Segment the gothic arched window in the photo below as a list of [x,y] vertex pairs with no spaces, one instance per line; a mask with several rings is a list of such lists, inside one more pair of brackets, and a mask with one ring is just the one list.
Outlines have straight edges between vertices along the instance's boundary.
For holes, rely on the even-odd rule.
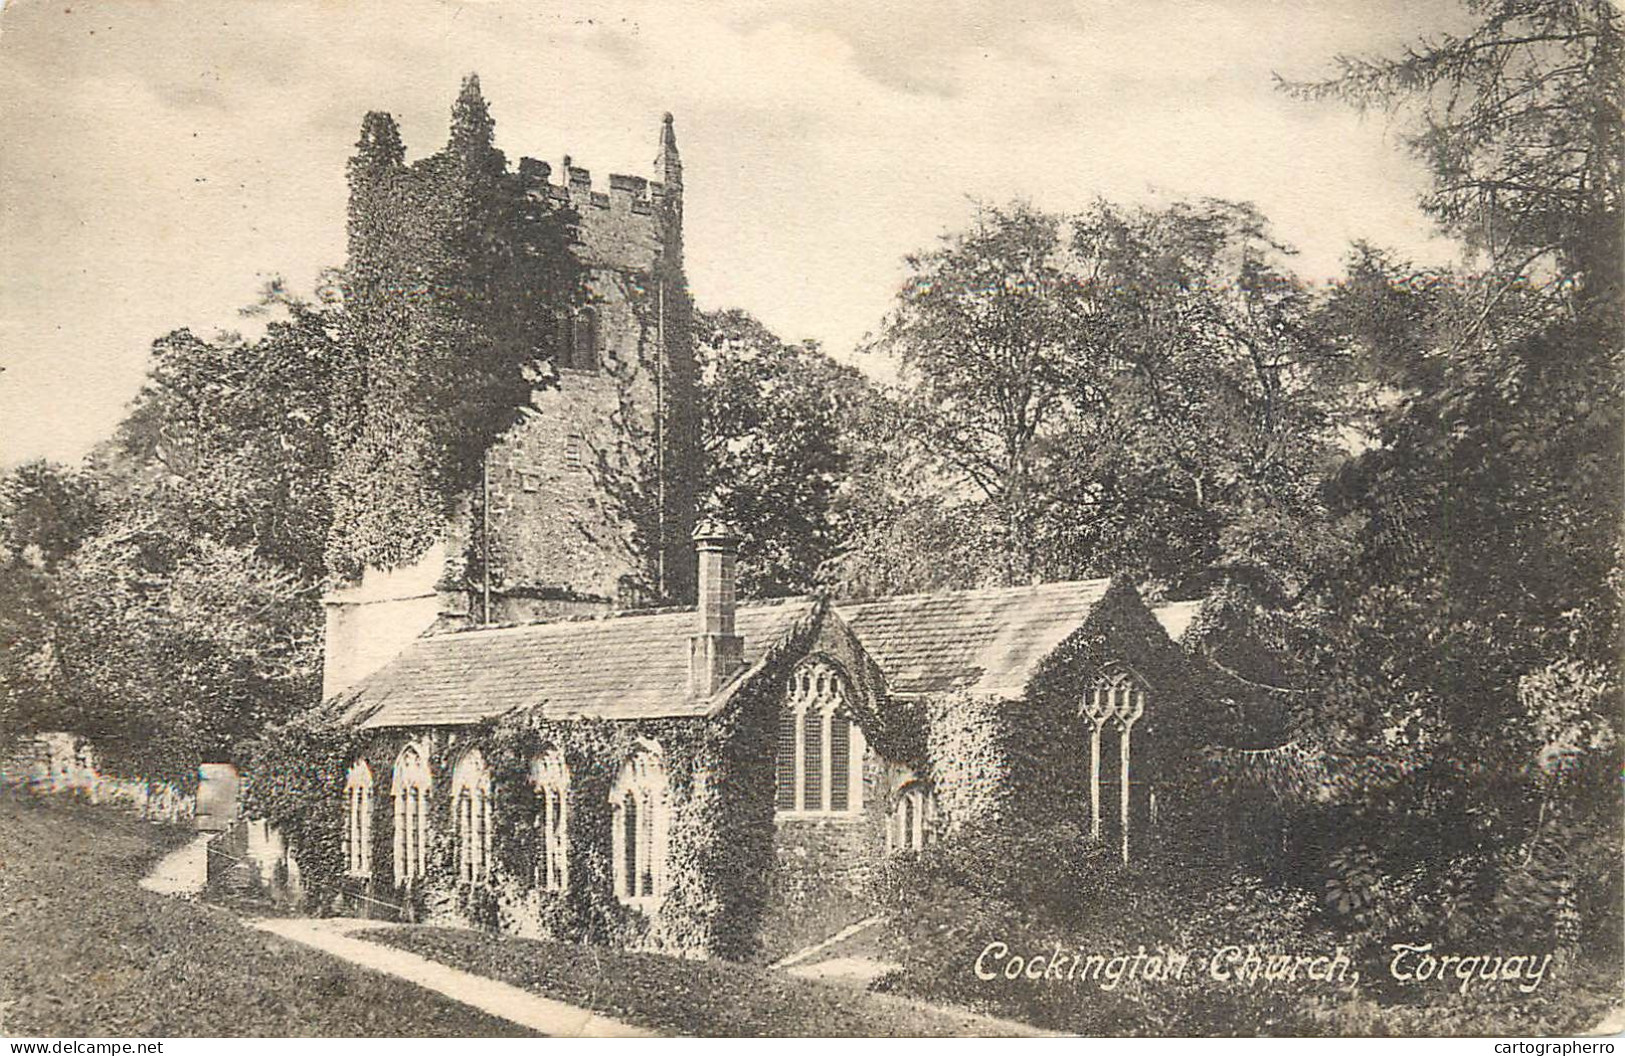
[[345,787],[346,795],[346,825],[345,844],[348,875],[369,878],[372,873],[372,823],[374,779],[371,770],[365,760],[357,760],[348,771]]
[[776,805],[779,813],[806,814],[854,814],[862,810],[864,740],[861,728],[850,718],[848,681],[839,669],[823,659],[811,659],[798,666],[791,676],[780,715],[776,759]]
[[453,771],[451,793],[456,838],[458,879],[465,883],[484,883],[489,879],[491,870],[491,848],[492,812],[491,779],[481,754],[476,748],[464,753]]
[[425,876],[428,857],[427,848],[429,831],[427,811],[431,784],[430,772],[421,752],[415,746],[407,745],[397,758],[394,768],[391,791],[394,802],[394,875],[396,883],[404,883]]
[[887,846],[889,851],[919,851],[936,839],[937,806],[935,795],[930,789],[916,781],[905,785],[896,796],[887,826]]
[[[1096,838],[1104,837],[1104,800],[1108,794],[1115,798],[1120,852],[1123,862],[1130,861],[1129,831],[1131,822],[1131,739],[1134,726],[1144,716],[1148,696],[1146,684],[1130,668],[1113,663],[1103,666],[1086,693],[1080,712],[1089,724],[1090,740],[1089,803],[1091,835]],[[1114,734],[1118,741],[1117,758],[1110,762],[1116,771],[1103,781],[1102,739]],[[1106,786],[1115,786],[1109,793]]]
[[555,747],[537,756],[531,763],[530,777],[538,802],[536,825],[537,852],[534,881],[537,887],[550,891],[565,891],[568,887],[568,802],[570,774],[562,752]]
[[666,859],[670,808],[666,770],[657,746],[640,746],[624,763],[610,792],[613,813],[612,832],[612,856],[616,895],[625,903],[652,907],[666,890]]

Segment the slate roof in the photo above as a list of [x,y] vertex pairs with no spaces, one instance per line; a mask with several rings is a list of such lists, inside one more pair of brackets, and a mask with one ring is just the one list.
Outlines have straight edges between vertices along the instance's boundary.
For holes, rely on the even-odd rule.
[[[346,715],[367,715],[364,728],[466,724],[519,708],[539,708],[547,718],[598,717],[623,719],[698,716],[708,713],[713,700],[687,697],[689,638],[696,626],[692,610],[456,632],[417,639],[393,660],[347,692]],[[745,670],[756,663],[813,608],[806,598],[779,603],[741,606],[736,613],[737,632],[743,637]]]
[[[421,638],[347,693],[346,714],[364,717],[364,727],[465,724],[521,708],[539,708],[547,718],[589,717],[627,719],[704,716],[723,698],[687,697],[689,638],[696,624],[692,609],[467,631]],[[1084,622],[1106,593],[1110,580],[1095,580],[912,595],[834,603],[835,615],[845,621],[884,675],[890,693],[909,694],[959,691],[1006,698],[1020,696],[1038,663]],[[740,605],[735,621],[743,639],[745,671],[757,663],[814,608],[810,598]],[[1156,609],[1156,616],[1173,639],[1181,636],[1198,604],[1180,603]]]
[[1082,623],[1105,594],[1111,580],[1101,579],[1015,587],[898,596],[855,602],[837,602],[835,608],[885,675],[889,692],[907,694],[965,690],[977,695],[1012,697],[1020,695],[1038,662]]

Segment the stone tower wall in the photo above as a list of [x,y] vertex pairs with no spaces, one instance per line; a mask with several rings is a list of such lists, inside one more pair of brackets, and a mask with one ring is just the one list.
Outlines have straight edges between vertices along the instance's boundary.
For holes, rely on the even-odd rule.
[[[587,273],[587,307],[593,314],[598,364],[594,370],[561,366],[557,387],[539,389],[532,400],[532,413],[497,442],[488,455],[489,529],[475,501],[460,533],[476,554],[488,529],[492,569],[492,620],[503,622],[604,605],[623,607],[692,599],[693,438],[686,421],[693,416],[694,361],[686,324],[690,309],[680,264],[680,210],[663,185],[620,174],[609,177],[608,193],[595,190],[589,171],[566,165],[564,182],[548,183],[549,167],[527,159],[520,168],[537,182],[532,194],[575,214],[576,252]],[[469,552],[464,544],[448,548],[455,554]]]
[[[691,539],[699,474],[698,406],[691,329],[693,311],[682,264],[682,171],[669,114],[660,129],[657,180],[614,174],[601,184],[566,158],[556,180],[549,164],[525,157],[505,178],[517,192],[562,215],[571,234],[570,250],[584,273],[584,296],[574,315],[589,311],[594,321],[596,361],[588,370],[575,363],[571,313],[540,328],[534,344],[553,351],[558,383],[538,385],[521,419],[487,447],[478,478],[452,505],[452,512],[422,557],[399,569],[368,567],[328,595],[324,696],[343,690],[385,662],[412,638],[477,622],[510,622],[694,600],[695,567]],[[407,167],[398,137],[391,139],[378,160],[409,192],[416,186],[411,175],[435,158]],[[379,590],[403,572],[427,584],[408,592]],[[419,208],[408,193],[372,204],[380,208]],[[361,480],[361,485],[389,496],[394,480]],[[384,456],[373,473],[400,474],[400,468]],[[394,136],[389,119],[373,115],[368,122]],[[398,231],[412,226],[396,217]]]

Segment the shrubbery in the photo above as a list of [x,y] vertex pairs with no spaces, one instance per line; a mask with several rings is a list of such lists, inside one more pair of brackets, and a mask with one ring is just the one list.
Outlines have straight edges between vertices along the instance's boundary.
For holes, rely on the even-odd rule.
[[[875,894],[889,912],[888,944],[903,967],[880,985],[1056,1029],[1092,1035],[1297,1035],[1394,1033],[1573,1032],[1591,1027],[1608,1011],[1618,993],[1618,962],[1571,947],[1521,933],[1466,861],[1447,864],[1439,874],[1388,875],[1350,855],[1340,881],[1311,888],[1267,878],[1255,869],[1153,853],[1125,868],[1107,845],[1086,841],[1072,825],[1017,830],[963,829],[918,854],[892,858],[877,880]],[[1555,956],[1533,994],[1508,986],[1402,983],[1389,974],[1393,943],[1429,944],[1444,952]],[[1261,956],[1346,957],[1349,966],[1330,980],[1239,977],[1249,946]],[[1011,964],[1016,957],[1066,963],[1036,980]],[[1182,953],[1190,960],[1178,977],[1160,969],[1143,970],[1153,957],[1166,966]],[[1209,966],[1223,954],[1228,979],[1214,979]],[[1444,882],[1452,868],[1472,881]],[[1107,963],[1073,962],[1097,954]]]

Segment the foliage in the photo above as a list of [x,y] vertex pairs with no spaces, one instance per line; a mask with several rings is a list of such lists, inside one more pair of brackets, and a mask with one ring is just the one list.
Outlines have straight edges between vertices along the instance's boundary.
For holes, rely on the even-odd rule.
[[93,478],[39,461],[23,463],[0,481],[0,596],[7,600],[0,612],[0,745],[21,734],[59,728],[71,722],[72,714],[60,667],[58,639],[64,621],[60,568],[97,529],[101,511]]
[[10,611],[20,630],[6,657],[29,660],[6,687],[46,712],[22,719],[27,729],[64,728],[93,737],[105,765],[116,771],[189,785],[199,760],[229,758],[233,744],[268,721],[313,703],[319,682],[319,589],[327,524],[329,396],[335,359],[329,308],[300,301],[273,284],[253,311],[269,317],[259,338],[227,334],[208,342],[182,330],[155,341],[148,379],[118,434],[78,473],[39,466],[22,466],[7,480],[7,537],[16,547],[6,565],[25,603]]
[[[88,544],[62,585],[72,616],[60,650],[62,668],[76,703],[75,731],[90,737],[110,770],[190,785],[200,760],[229,758],[236,741],[269,721],[310,705],[318,680],[319,633],[312,588],[257,555],[202,539],[178,552],[168,551],[153,524],[139,521],[122,525],[125,535]],[[155,561],[173,561],[169,569],[152,567]]]
[[335,509],[329,556],[335,575],[356,576],[363,566],[392,567],[411,563],[442,535],[447,514],[476,478],[484,451],[516,421],[536,388],[550,377],[556,314],[584,297],[579,266],[569,248],[571,213],[551,208],[523,173],[511,172],[492,140],[494,124],[475,76],[467,78],[454,108],[447,149],[407,166],[397,126],[387,114],[368,114],[350,167],[349,256],[343,275],[345,368],[335,413]]
[[1036,501],[1032,493],[1039,443],[1052,435],[1066,407],[1067,379],[1075,367],[1082,344],[1078,287],[1066,273],[1061,222],[1022,205],[1005,209],[983,209],[971,230],[949,236],[938,250],[905,258],[910,272],[876,347],[896,354],[907,382],[910,419],[935,457],[947,465],[957,484],[972,490],[991,506],[1001,545],[1014,564],[1005,574],[1019,580],[1037,572],[1038,556],[1032,546]]
[[734,310],[697,315],[695,327],[704,412],[705,509],[747,532],[739,563],[739,589],[745,596],[770,597],[811,592],[839,542],[840,527],[834,514],[835,494],[851,460],[850,415],[867,396],[867,385],[855,370],[837,364],[812,344],[786,344],[745,312]]
[[1625,424],[1620,227],[1620,23],[1617,8],[1588,0],[1486,1],[1470,5],[1477,22],[1467,34],[1423,41],[1396,58],[1342,58],[1332,81],[1287,87],[1297,94],[1392,110],[1433,179],[1422,205],[1473,254],[1463,270],[1424,272],[1371,247],[1357,247],[1347,278],[1329,298],[1326,326],[1363,367],[1367,391],[1377,397],[1365,448],[1329,484],[1332,508],[1360,524],[1356,560],[1315,584],[1293,617],[1301,633],[1285,638],[1322,680],[1324,705],[1300,709],[1299,729],[1338,750],[1398,752],[1427,761],[1409,779],[1343,820],[1342,839],[1379,849],[1386,871],[1403,876],[1419,857],[1480,860],[1484,885],[1551,930],[1582,888],[1595,912],[1579,931],[1617,936],[1618,907],[1605,908],[1599,890],[1611,886],[1619,843],[1619,481],[1625,474],[1618,438]]
[[1339,457],[1335,436],[1352,413],[1349,358],[1325,339],[1315,298],[1286,268],[1287,249],[1274,241],[1263,218],[1249,206],[1206,200],[1133,210],[1101,202],[1075,218],[1045,214],[1027,206],[982,209],[972,229],[948,236],[940,250],[908,258],[910,275],[875,349],[896,355],[904,378],[894,407],[904,442],[887,452],[894,461],[917,459],[916,476],[939,505],[925,522],[910,502],[892,514],[892,526],[918,525],[907,541],[935,553],[981,552],[980,580],[1023,582],[1128,572],[1189,594],[1229,583],[1272,605],[1294,597],[1317,571],[1346,562],[1350,527],[1329,517],[1316,486]]
[[[917,854],[893,858],[876,890],[888,910],[891,948],[904,967],[887,982],[892,989],[1082,1035],[1237,1035],[1294,1033],[1295,1010],[1311,989],[1303,984],[1223,985],[1207,977],[1207,960],[1220,947],[1242,941],[1270,951],[1319,951],[1308,935],[1312,904],[1298,893],[1269,886],[1243,873],[1226,874],[1211,868],[1198,873],[1157,863],[1129,872],[1114,862],[1108,848],[1083,841],[1074,825],[957,833]],[[994,942],[1019,956],[1069,954],[1132,957],[1138,949],[1155,958],[1188,953],[1192,964],[1179,977],[1159,980],[1095,980],[979,978],[975,966]]]
[[[1488,259],[1492,275],[1479,306],[1478,324],[1487,324],[1519,287],[1534,286],[1542,295],[1525,308],[1547,318],[1569,311],[1591,312],[1619,295],[1620,249],[1619,198],[1625,131],[1620,122],[1621,44],[1619,10],[1604,0],[1470,0],[1476,23],[1464,36],[1444,34],[1408,47],[1397,57],[1337,56],[1337,76],[1320,82],[1282,84],[1299,97],[1342,99],[1362,109],[1398,110],[1407,120],[1403,140],[1433,173],[1434,183],[1420,202],[1442,228]],[[1591,321],[1617,326],[1599,313]]]
[[[280,831],[300,867],[300,876],[315,906],[328,906],[339,888],[346,865],[344,802],[342,789],[350,766],[365,740],[355,726],[344,723],[330,706],[310,708],[281,722],[269,724],[237,749],[243,761],[242,813],[265,822]],[[374,845],[374,861],[389,861],[387,834],[382,847]],[[375,789],[374,795],[387,801],[387,787]]]
[[113,441],[99,452],[100,471],[120,482],[116,490],[134,516],[156,516],[182,540],[198,534],[232,547],[252,551],[307,581],[319,581],[325,570],[323,549],[331,515],[329,492],[331,395],[343,366],[336,341],[333,304],[296,299],[274,280],[244,316],[268,316],[262,335],[252,340],[230,333],[207,341],[184,329],[155,340],[146,382]]
[[1182,597],[1229,587],[1270,608],[1290,603],[1316,575],[1346,562],[1348,527],[1330,518],[1318,490],[1326,472],[1343,457],[1336,438],[1348,414],[1350,373],[1344,356],[1326,341],[1313,294],[1289,270],[1291,250],[1275,240],[1264,217],[1249,205],[1202,199],[1155,209],[1126,209],[1101,202],[1074,221],[1074,265],[1087,310],[1088,355],[1067,379],[1077,413],[1060,445],[1051,478],[1058,498],[1043,529],[1059,574],[1123,572],[1165,583]]
[[875,390],[846,408],[845,437],[851,454],[848,469],[833,498],[833,512],[839,526],[840,546],[827,568],[829,582],[843,597],[874,597],[931,590],[972,588],[997,579],[1003,566],[998,547],[999,531],[984,503],[967,502],[947,480],[919,437],[907,394]]
[[[1086,1035],[1168,1036],[1569,1033],[1592,1029],[1617,1002],[1617,976],[1559,955],[1532,995],[1512,988],[1403,984],[1389,976],[1393,942],[1442,943],[1450,949],[1518,954],[1547,949],[1533,933],[1503,930],[1511,921],[1493,923],[1481,894],[1448,878],[1465,863],[1446,862],[1438,875],[1388,876],[1351,853],[1334,895],[1360,888],[1341,910],[1308,891],[1208,857],[1145,857],[1126,869],[1098,848],[1093,858],[1074,828],[1044,825],[1026,829],[966,830],[914,854],[892,857],[875,888],[888,913],[888,950],[903,966],[885,982],[889,989]],[[1346,957],[1348,968],[1330,980],[1238,978],[1238,960],[1250,945],[1262,957]],[[1004,975],[1012,956],[1043,959],[1097,956],[1118,966],[1052,978]],[[1191,958],[1183,972],[1156,980],[1124,972],[1139,950],[1169,966],[1179,954]],[[1214,979],[1210,967],[1227,947],[1231,977]],[[977,976],[978,959],[999,943],[981,967],[994,978]]]

